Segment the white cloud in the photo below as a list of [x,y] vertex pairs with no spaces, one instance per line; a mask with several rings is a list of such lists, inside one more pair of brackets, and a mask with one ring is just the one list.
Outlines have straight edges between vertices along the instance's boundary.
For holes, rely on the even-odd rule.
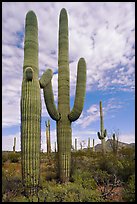
[[2,150],[5,151],[13,151],[14,139],[15,136],[16,138],[16,145],[15,149],[16,151],[20,151],[21,147],[20,133],[18,133],[14,134],[6,135],[2,136]]
[[[91,91],[95,89],[115,89],[115,84],[119,90],[128,91],[134,91],[134,78],[135,70],[134,66],[135,62],[134,53],[135,35],[135,18],[134,3],[130,2],[49,2],[3,2],[2,5],[2,82],[2,117],[3,127],[11,126],[20,124],[20,109],[19,105],[20,101],[21,93],[22,71],[24,51],[23,52],[24,40],[24,29],[26,12],[33,9],[37,16],[39,33],[39,72],[41,76],[45,69],[50,68],[55,72],[57,72],[58,66],[58,33],[59,15],[61,8],[65,7],[68,13],[69,37],[69,58],[72,63],[70,63],[70,77],[71,97],[75,94],[77,70],[77,65],[79,57],[85,57],[87,65],[87,91]],[[83,124],[85,127],[93,121],[97,120],[99,116],[97,112],[94,111],[92,107],[79,120],[77,124]],[[52,82],[56,103],[57,101],[58,74],[54,74]],[[47,113],[42,92],[42,116],[47,116]]]
[[[90,138],[90,145],[92,148],[93,144],[93,138],[96,145],[101,143],[97,136],[97,132],[93,130],[88,130],[76,131],[75,128],[72,132],[72,144],[75,148],[75,138],[77,138],[77,148],[80,149],[80,143],[81,141],[84,145],[84,147],[87,147],[88,145],[88,138]],[[21,142],[20,133],[18,133],[14,134],[6,135],[2,136],[2,150],[5,151],[11,151],[13,150],[14,138],[15,136],[16,138],[16,151],[20,151],[21,149]],[[135,143],[135,134],[133,133],[121,133],[118,138],[120,142],[131,143]],[[47,152],[47,145],[46,140],[45,131],[42,131],[41,134],[41,149],[43,152]],[[56,130],[52,130],[51,133],[51,147],[52,151],[55,151],[55,142],[57,142],[56,134]],[[106,139],[108,139],[107,137]]]
[[[93,104],[85,111],[83,111],[82,115],[80,117],[76,122],[76,125],[79,125],[84,128],[89,127],[91,124],[92,123],[100,119],[100,113],[99,104]],[[111,98],[107,101],[103,102],[102,108],[103,116],[110,115],[111,115],[111,118],[114,117],[114,113],[115,113],[120,109],[122,108],[125,103],[124,101],[120,102],[122,101],[116,100],[115,98]]]

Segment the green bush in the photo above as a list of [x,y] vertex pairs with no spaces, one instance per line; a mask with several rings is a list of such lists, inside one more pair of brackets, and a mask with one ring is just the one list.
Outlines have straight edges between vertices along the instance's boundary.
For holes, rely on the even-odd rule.
[[14,163],[18,163],[20,160],[20,154],[12,152],[9,154],[9,158],[10,162]]
[[9,156],[8,158],[8,153],[7,152],[3,152],[2,155],[2,164],[4,164],[7,160],[8,162]]
[[68,184],[61,184],[52,182],[48,182],[44,187],[43,189],[39,191],[39,202],[96,202],[103,201],[103,199],[101,199],[99,192],[95,190],[83,188],[83,186],[78,184],[79,183],[73,183],[69,182]]
[[135,202],[135,175],[134,175],[130,176],[130,178],[128,180],[128,182],[123,191],[123,197],[124,201],[129,202]]
[[77,185],[81,186],[86,189],[90,189],[95,190],[97,187],[97,185],[94,179],[93,178],[92,174],[90,172],[86,171],[82,171],[79,169],[77,169],[72,176],[72,177],[74,181]]

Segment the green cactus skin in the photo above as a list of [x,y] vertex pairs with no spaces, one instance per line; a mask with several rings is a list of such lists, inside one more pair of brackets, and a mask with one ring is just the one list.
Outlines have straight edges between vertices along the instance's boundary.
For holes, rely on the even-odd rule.
[[16,144],[16,137],[14,137],[14,140],[13,151],[15,154]]
[[102,151],[104,155],[106,152],[105,142],[105,138],[107,134],[106,128],[104,131],[103,115],[102,108],[102,103],[100,100],[100,132],[96,133],[98,134],[98,138],[101,140],[102,146]]
[[71,152],[72,136],[71,123],[79,118],[83,108],[85,95],[86,85],[86,64],[84,58],[81,58],[78,63],[77,80],[76,93],[74,105],[74,106],[71,112],[70,109],[70,89],[69,82],[70,84],[69,73],[69,66],[68,43],[68,22],[67,13],[65,9],[63,8],[60,13],[59,24],[59,40],[58,63],[58,68],[59,66],[58,73],[58,108],[57,110],[54,101],[52,86],[51,82],[46,86],[43,89],[45,102],[48,112],[52,119],[56,120],[57,128],[57,136],[58,158],[58,163],[59,177],[61,182],[68,182],[70,177],[71,159]]
[[47,153],[49,156],[51,152],[51,148],[50,135],[50,120],[48,120],[46,124],[46,135],[47,149]]
[[[25,195],[29,196],[33,196],[37,192],[39,184],[40,178],[40,150],[41,128],[41,107],[40,88],[40,84],[38,78],[39,71],[38,66],[38,28],[36,15],[33,11],[29,11],[26,16],[25,29],[24,57],[23,72],[22,90],[21,97],[21,155],[22,177],[22,181],[24,188]],[[41,80],[44,84],[48,84],[52,77],[52,73],[49,69],[43,75]],[[48,78],[46,77],[48,74]]]

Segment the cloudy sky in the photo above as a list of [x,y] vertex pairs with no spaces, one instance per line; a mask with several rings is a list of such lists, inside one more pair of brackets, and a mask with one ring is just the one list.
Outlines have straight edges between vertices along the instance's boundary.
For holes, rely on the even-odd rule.
[[[13,144],[13,138],[17,137],[17,145],[16,150],[20,150],[20,108],[21,88],[23,68],[24,46],[24,34],[25,16],[29,10],[33,10],[37,16],[38,24],[39,46],[39,79],[47,68],[51,68],[55,74],[54,74],[52,81],[55,100],[57,104],[58,96],[58,84],[57,82],[58,76],[57,72],[58,68],[58,40],[59,14],[61,9],[65,8],[68,14],[69,36],[69,49],[70,71],[70,90],[71,98],[70,103],[72,109],[73,106],[75,93],[77,70],[77,63],[80,57],[84,57],[87,65],[87,74],[86,97],[83,111],[80,117],[76,122],[72,123],[72,141],[74,144],[74,139],[78,137],[78,145],[82,140],[86,147],[88,138],[95,139],[95,145],[101,141],[97,138],[97,132],[100,131],[99,106],[99,101],[102,100],[104,119],[104,125],[108,132],[108,139],[114,130],[118,133],[120,141],[128,143],[135,142],[135,2],[3,2],[2,5],[2,150],[12,150]],[[56,122],[51,119],[46,110],[43,98],[43,93],[41,90],[42,106],[41,139],[41,149],[46,150],[45,127],[45,121],[50,118],[51,126],[51,134],[52,150],[54,150],[54,143],[56,140]]]

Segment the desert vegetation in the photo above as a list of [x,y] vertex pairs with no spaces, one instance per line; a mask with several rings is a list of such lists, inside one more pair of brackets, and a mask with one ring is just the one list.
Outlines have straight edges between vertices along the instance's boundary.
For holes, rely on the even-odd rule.
[[40,183],[37,195],[32,197],[30,196],[28,197],[24,195],[24,190],[22,185],[21,170],[21,156],[20,152],[3,152],[2,157],[2,202],[30,202],[34,201],[43,202],[135,202],[135,151],[134,147],[125,147],[120,148],[116,156],[111,152],[106,152],[105,157],[103,156],[101,151],[95,152],[88,148],[84,150],[72,151],[71,154],[71,172],[70,181],[66,184],[60,182],[57,169],[57,153],[53,152],[49,155],[45,152],[41,152],[40,157]]

